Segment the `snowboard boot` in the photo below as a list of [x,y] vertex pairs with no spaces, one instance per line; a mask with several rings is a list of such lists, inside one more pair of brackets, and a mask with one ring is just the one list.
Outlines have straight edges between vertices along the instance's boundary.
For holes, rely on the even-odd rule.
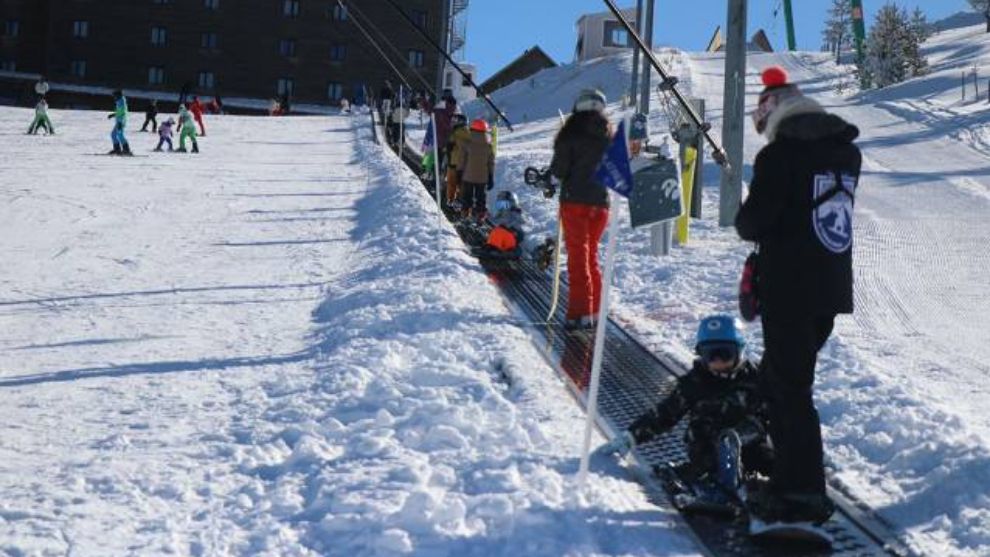
[[128,143],[125,143],[122,145],[122,149],[120,154],[124,156],[133,156],[133,154],[131,151]]
[[175,152],[182,153],[186,153],[187,151],[185,147],[181,146],[179,148],[175,150]]
[[192,149],[191,152],[194,153],[198,154],[199,152],[198,143],[194,142],[192,145]]
[[109,155],[118,155],[122,154],[122,150],[120,145],[116,143],[114,143],[113,148],[110,152],[106,153]]
[[596,325],[596,321],[592,315],[586,315],[575,318],[567,319],[564,324],[565,330],[572,331],[589,331],[595,329]]

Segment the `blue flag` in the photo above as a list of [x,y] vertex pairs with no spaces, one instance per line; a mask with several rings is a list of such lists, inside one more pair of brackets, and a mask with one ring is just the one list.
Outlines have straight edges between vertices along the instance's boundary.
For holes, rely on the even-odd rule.
[[595,178],[607,187],[624,197],[628,197],[633,187],[633,179],[629,161],[629,155],[623,122],[621,122],[614,136],[611,144],[607,150],[595,174]]
[[422,146],[422,150],[424,153],[432,149],[435,135],[433,127],[433,123],[432,118],[426,131]]

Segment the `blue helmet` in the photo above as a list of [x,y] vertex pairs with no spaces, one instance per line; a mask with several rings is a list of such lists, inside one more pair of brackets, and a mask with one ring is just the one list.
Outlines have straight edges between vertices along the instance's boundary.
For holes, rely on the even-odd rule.
[[702,345],[710,343],[735,343],[741,352],[746,343],[741,331],[742,326],[736,319],[731,316],[723,314],[718,314],[704,317],[699,324],[696,340],[696,350]]

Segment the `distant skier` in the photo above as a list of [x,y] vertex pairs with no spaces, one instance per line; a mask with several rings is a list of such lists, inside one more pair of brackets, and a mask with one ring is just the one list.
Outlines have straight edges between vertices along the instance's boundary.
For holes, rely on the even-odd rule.
[[122,91],[118,89],[113,92],[113,97],[115,100],[115,111],[107,116],[108,119],[114,119],[114,127],[111,136],[113,144],[113,150],[108,154],[117,155],[132,155],[130,148],[125,135],[125,131],[128,113],[127,101]]
[[488,123],[482,119],[475,119],[470,126],[470,137],[462,149],[457,167],[462,195],[462,214],[464,218],[474,217],[479,223],[484,221],[487,215],[486,202],[486,193],[494,187],[495,155],[488,136]]
[[196,131],[192,113],[187,109],[185,105],[180,105],[179,112],[178,130],[180,138],[180,146],[176,151],[182,153],[186,153],[187,151],[185,146],[187,138],[191,140],[192,149],[192,153],[199,153],[198,145],[196,137]]
[[[745,340],[735,319],[727,315],[712,315],[701,320],[696,337],[695,351],[698,356],[688,373],[677,380],[677,386],[651,410],[640,417],[611,441],[599,449],[599,453],[616,453],[623,455],[636,446],[648,442],[673,428],[685,416],[689,417],[684,436],[690,460],[677,470],[683,480],[710,480],[732,492],[736,491],[744,472],[768,473],[773,463],[773,452],[768,440],[768,407],[761,389],[762,376],[757,367],[744,356]],[[725,463],[740,464],[742,466],[724,467]]]
[[151,131],[153,133],[157,132],[158,125],[157,120],[158,111],[157,100],[153,99],[149,103],[145,113],[145,120],[140,131],[145,133],[150,122],[152,127]]
[[763,522],[825,522],[835,509],[826,492],[820,419],[812,398],[817,354],[832,332],[836,315],[853,311],[852,223],[832,220],[837,209],[851,217],[862,154],[852,142],[860,131],[839,117],[827,113],[818,102],[804,96],[782,68],[774,66],[762,72],[764,86],[752,119],[758,132],[767,136],[768,142],[755,157],[749,195],[736,216],[735,225],[741,239],[758,243],[759,299],[765,350],[762,363],[770,411],[771,437],[777,455],[768,488],[753,494],[748,501],[751,514]]
[[459,211],[462,207],[460,201],[460,185],[458,175],[458,170],[461,154],[470,138],[470,132],[467,126],[466,116],[459,113],[454,115],[452,120],[453,128],[449,135],[449,138],[443,150],[448,161],[446,176],[446,200],[448,207]]
[[173,151],[173,143],[172,139],[173,135],[173,129],[175,125],[175,121],[173,118],[169,118],[164,122],[162,123],[158,130],[159,140],[158,144],[154,151],[162,152],[163,145],[168,144],[168,151]]
[[188,108],[195,120],[198,124],[200,129],[200,136],[206,136],[204,120],[203,119],[204,107],[198,96],[193,96],[191,105]]
[[351,111],[350,104],[347,98],[341,98],[339,102],[340,110],[341,114],[350,114]]
[[27,133],[30,135],[35,135],[39,129],[44,129],[47,135],[53,135],[55,131],[48,114],[48,104],[45,98],[43,96],[36,105],[35,110],[35,116],[31,125]]

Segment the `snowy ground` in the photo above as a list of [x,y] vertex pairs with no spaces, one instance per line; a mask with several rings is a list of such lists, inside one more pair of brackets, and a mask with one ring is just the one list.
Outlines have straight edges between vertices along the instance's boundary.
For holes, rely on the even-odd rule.
[[[123,159],[91,155],[108,149],[102,113],[52,111],[59,136],[20,136],[32,113],[24,109],[0,109],[1,232],[6,241],[6,263],[0,271],[0,407],[5,408],[0,453],[0,555],[546,555],[689,555],[695,553],[676,516],[648,504],[639,487],[615,463],[595,469],[585,490],[574,489],[582,416],[483,274],[447,226],[439,229],[417,182],[399,162],[367,142],[366,118],[211,118],[200,156],[150,153],[153,137],[131,132],[131,144],[144,158]],[[511,387],[494,368],[501,357],[512,372]]]
[[[0,108],[0,231],[7,247],[0,279],[0,400],[6,425],[0,444],[0,554],[21,555],[602,555],[690,555],[696,552],[676,516],[650,505],[626,471],[599,461],[586,489],[574,489],[582,415],[529,342],[528,334],[445,224],[440,227],[422,189],[398,161],[367,142],[366,118],[210,118],[201,156],[163,154],[129,160],[91,155],[107,150],[107,124],[101,113],[53,111],[57,137],[23,137],[31,111]],[[832,91],[849,73],[818,54],[754,56],[746,83],[751,106],[758,91],[758,71],[771,63],[784,64],[807,92],[861,127],[866,165],[856,213],[857,314],[839,319],[836,335],[822,353],[817,395],[831,463],[839,477],[930,555],[979,556],[990,552],[990,423],[984,411],[990,362],[986,334],[990,186],[984,105],[956,103],[959,64],[972,65],[990,46],[978,27],[954,27],[929,41],[933,75],[885,90],[845,96]],[[687,363],[696,320],[712,311],[734,311],[737,274],[748,248],[716,223],[718,170],[706,165],[705,218],[693,224],[691,242],[664,260],[648,254],[648,233],[623,227],[616,281],[616,318],[652,347]],[[501,137],[497,182],[520,193],[536,241],[553,231],[556,205],[520,183],[524,167],[547,164],[559,109],[567,109],[577,90],[596,85],[618,100],[630,69],[627,57],[548,70],[495,95],[518,126]],[[660,51],[689,93],[706,98],[716,133],[721,129],[722,57]],[[144,155],[153,137],[131,132],[132,146]],[[746,156],[749,161],[764,142],[748,130]],[[748,331],[756,356],[761,351],[758,326]],[[495,368],[502,357],[511,371],[507,382]],[[665,128],[658,111],[650,122],[655,133]]]
[[[750,56],[746,87],[748,108],[755,106],[760,71],[770,64],[782,64],[804,91],[860,127],[865,166],[856,212],[856,315],[839,318],[835,335],[821,354],[817,396],[830,460],[840,479],[904,531],[917,548],[931,555],[986,555],[990,548],[990,425],[985,409],[990,373],[986,315],[990,315],[985,268],[990,264],[990,229],[986,217],[990,208],[990,148],[986,141],[987,104],[955,102],[959,83],[946,78],[990,52],[990,36],[979,26],[951,27],[925,45],[932,62],[932,74],[882,91],[854,94],[848,67],[837,67],[826,55],[806,53]],[[653,347],[687,363],[697,319],[713,311],[734,312],[736,280],[748,247],[737,240],[733,230],[717,228],[718,171],[711,163],[705,167],[704,219],[692,224],[692,241],[663,260],[649,254],[649,233],[623,227],[614,291],[618,299],[614,315]],[[558,108],[565,110],[580,88],[599,87],[612,99],[620,99],[628,82],[629,56],[550,69],[495,93],[495,101],[520,122],[515,133],[501,134],[498,183],[518,188],[533,222],[534,242],[553,232],[556,206],[518,183],[525,166],[548,164]],[[716,135],[720,132],[724,61],[721,55],[683,53],[670,49],[657,51],[688,95],[705,98]],[[764,140],[747,128],[745,174]],[[654,135],[667,129],[658,110],[650,116]],[[759,325],[749,331],[755,356],[761,352]],[[618,102],[609,105],[613,120],[624,114]],[[477,103],[468,106],[469,115],[483,110]],[[618,211],[623,222],[629,222],[624,205]]]

